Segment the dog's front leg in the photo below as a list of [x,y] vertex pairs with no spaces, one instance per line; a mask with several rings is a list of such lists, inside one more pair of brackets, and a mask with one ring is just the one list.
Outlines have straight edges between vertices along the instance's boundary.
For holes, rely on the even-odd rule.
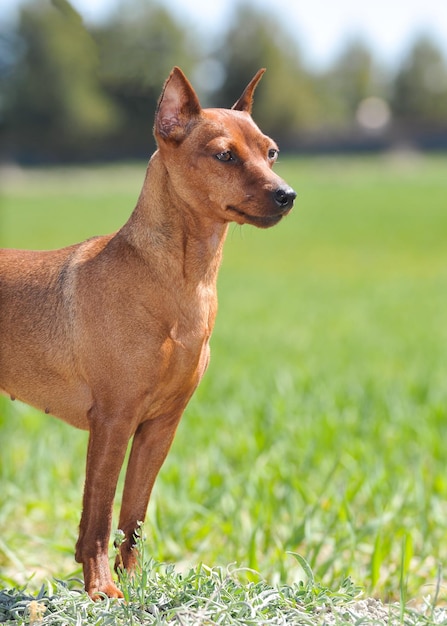
[[83,565],[85,589],[93,599],[99,599],[99,593],[103,593],[110,597],[124,597],[113,581],[108,558],[108,548],[111,526],[113,502],[117,482],[131,434],[129,424],[122,419],[115,419],[94,408],[89,416],[90,430],[87,457],[86,477],[79,537],[76,548],[76,560]]
[[121,545],[119,554],[116,559],[115,568],[118,573],[123,568],[131,572],[135,567],[136,561],[135,540],[138,523],[144,521],[151,492],[157,475],[165,459],[171,445],[182,412],[173,416],[156,418],[142,423],[135,433],[133,441],[126,474],[122,503],[119,521],[119,528],[124,532],[125,540]]

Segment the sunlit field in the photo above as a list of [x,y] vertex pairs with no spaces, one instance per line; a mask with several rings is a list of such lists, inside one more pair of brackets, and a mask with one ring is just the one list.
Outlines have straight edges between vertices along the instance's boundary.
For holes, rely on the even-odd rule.
[[[186,411],[172,449],[158,479],[149,508],[146,529],[148,551],[159,561],[176,563],[179,568],[203,562],[210,566],[234,563],[255,569],[271,582],[293,582],[304,574],[292,551],[305,557],[317,581],[336,586],[348,575],[368,591],[385,599],[398,597],[403,590],[412,598],[433,594],[439,571],[447,562],[447,158],[391,154],[383,157],[283,158],[276,169],[299,192],[294,211],[274,229],[262,231],[249,227],[230,226],[219,283],[219,313],[213,338],[211,366]],[[80,575],[73,556],[80,514],[87,435],[9,399],[0,397],[0,581],[3,587],[27,582],[36,589],[45,578]],[[55,248],[116,229],[126,220],[136,202],[144,174],[145,164],[64,169],[3,170],[0,193],[0,246],[6,247]]]

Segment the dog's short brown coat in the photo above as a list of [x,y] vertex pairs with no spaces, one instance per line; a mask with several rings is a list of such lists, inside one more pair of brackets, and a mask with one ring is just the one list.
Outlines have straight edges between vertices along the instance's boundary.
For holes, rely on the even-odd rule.
[[258,72],[232,109],[202,109],[193,88],[179,69],[175,67],[165,84],[157,110],[154,130],[158,148],[150,160],[140,198],[129,220],[118,232],[55,251],[0,250],[0,390],[89,432],[85,489],[76,558],[83,566],[86,590],[94,599],[100,596],[123,597],[111,577],[108,559],[112,507],[117,481],[129,440],[133,437],[119,522],[126,537],[116,566],[131,569],[135,566],[134,535],[139,520],[144,519],[154,481],[168,451],[182,413],[209,362],[209,340],[217,313],[216,280],[229,221],[266,227],[276,224],[291,209],[296,194],[270,169],[277,156],[277,145],[260,131],[250,116],[253,92],[263,72]]

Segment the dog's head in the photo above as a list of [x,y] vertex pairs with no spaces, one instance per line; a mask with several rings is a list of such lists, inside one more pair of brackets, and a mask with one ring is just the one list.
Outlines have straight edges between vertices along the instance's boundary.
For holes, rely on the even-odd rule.
[[172,184],[190,207],[216,220],[224,222],[234,221],[240,224],[248,223],[264,228],[274,225],[291,210],[297,193],[271,170],[279,151],[274,141],[262,133],[251,117],[254,90],[265,70],[259,70],[231,109],[203,109],[193,88],[180,69],[175,67],[164,85],[157,109],[154,130],[159,149]]

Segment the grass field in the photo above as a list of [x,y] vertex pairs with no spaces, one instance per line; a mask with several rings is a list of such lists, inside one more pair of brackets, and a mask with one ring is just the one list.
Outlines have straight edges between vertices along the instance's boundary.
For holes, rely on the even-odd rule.
[[[447,561],[447,157],[401,156],[299,159],[283,158],[277,169],[299,193],[293,213],[275,229],[264,231],[233,226],[229,231],[219,283],[220,309],[213,338],[211,366],[185,414],[171,452],[160,474],[150,506],[146,527],[148,550],[155,559],[184,567],[201,562],[211,566],[233,563],[257,569],[269,581],[294,583],[304,572],[289,550],[305,557],[317,581],[335,587],[348,575],[370,593],[386,598],[433,596],[438,572]],[[86,435],[25,406],[0,397],[0,580],[4,586],[21,584],[34,574],[31,589],[47,577],[77,574],[73,557],[82,494]],[[121,226],[135,204],[144,173],[144,164],[85,168],[11,171],[3,175],[0,202],[0,245],[6,247],[54,248]]]

